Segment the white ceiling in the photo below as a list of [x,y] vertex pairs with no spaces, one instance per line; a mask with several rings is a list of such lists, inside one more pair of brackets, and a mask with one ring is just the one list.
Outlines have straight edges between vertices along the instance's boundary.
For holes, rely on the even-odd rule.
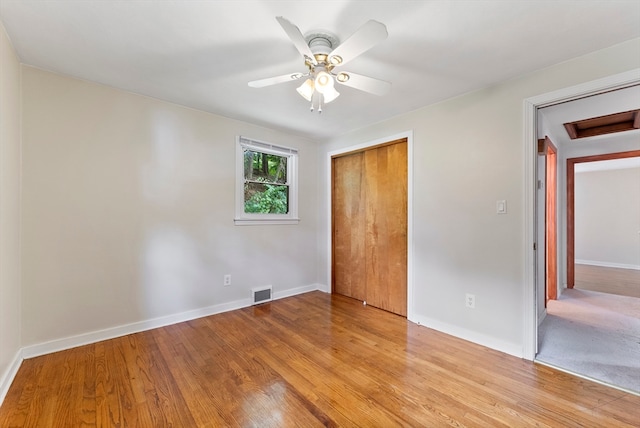
[[[619,132],[572,140],[564,127],[564,123],[572,122],[611,114],[640,109],[640,85],[629,87],[542,108],[538,110],[538,137],[551,136],[553,142],[560,149],[572,150],[586,145],[592,147],[594,143],[604,147],[635,147],[640,151],[640,129]],[[640,157],[630,158],[580,163],[574,165],[576,173],[595,171],[633,168],[640,167]]]
[[[0,16],[22,63],[233,118],[243,120],[319,140],[353,130],[427,105],[640,36],[640,0],[487,1],[483,0],[383,1],[330,0],[316,1],[287,1],[51,0],[0,0]],[[344,40],[370,18],[385,23],[390,37],[345,66],[346,70],[393,82],[391,93],[379,97],[341,86],[339,99],[326,106],[322,115],[309,113],[309,103],[295,92],[295,81],[261,89],[247,87],[248,81],[295,72],[305,72],[304,62],[274,17],[285,16],[305,33],[324,28]]]
[[547,135],[552,136],[553,143],[560,148],[580,145],[597,141],[603,144],[609,144],[615,140],[636,141],[640,150],[640,129],[611,134],[606,134],[575,140],[571,140],[563,125],[566,123],[628,111],[640,109],[640,84],[622,89],[546,107],[538,109],[538,134],[540,139]]

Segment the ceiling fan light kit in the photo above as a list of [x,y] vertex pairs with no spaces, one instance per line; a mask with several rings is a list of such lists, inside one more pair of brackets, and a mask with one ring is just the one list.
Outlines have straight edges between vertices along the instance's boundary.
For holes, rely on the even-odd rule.
[[322,113],[322,106],[335,100],[340,94],[335,88],[335,82],[359,90],[378,95],[383,95],[389,91],[391,84],[385,81],[345,71],[334,73],[333,69],[346,63],[388,37],[386,27],[382,23],[372,20],[368,21],[344,42],[340,45],[338,38],[329,32],[317,31],[309,33],[304,37],[298,28],[284,17],[276,17],[278,21],[304,59],[304,63],[308,69],[308,73],[290,73],[285,75],[249,82],[250,87],[259,88],[289,81],[296,80],[306,77],[305,81],[297,88],[297,92],[305,99],[311,103],[311,112],[317,107],[318,112]]
[[344,83],[349,80],[350,76],[347,74],[343,72],[340,72],[336,77],[337,81],[343,83]]

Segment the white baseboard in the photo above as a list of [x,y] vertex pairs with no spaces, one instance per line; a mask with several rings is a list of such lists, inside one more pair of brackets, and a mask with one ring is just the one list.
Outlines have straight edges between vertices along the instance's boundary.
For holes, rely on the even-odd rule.
[[276,300],[297,295],[302,294],[313,291],[320,290],[321,284],[316,284],[309,285],[281,291],[277,291],[273,293],[273,299]]
[[24,359],[22,349],[19,349],[10,365],[8,367],[5,372],[0,379],[0,406],[1,406],[16,375]]
[[[253,301],[249,298],[214,305],[202,308],[143,321],[96,331],[28,346],[22,349],[22,357],[26,359],[64,350],[101,341],[162,327],[182,322],[217,314],[251,306]],[[318,290],[319,284],[309,285],[281,291],[274,293],[274,300]]]
[[331,294],[331,286],[326,284],[316,284],[318,288],[316,288],[320,291]]
[[455,337],[459,338],[520,358],[524,358],[523,349],[522,345],[515,344],[497,339],[493,337],[482,334],[425,317],[417,315],[411,321],[424,326]]
[[576,259],[574,264],[589,265],[603,267],[607,267],[625,269],[640,270],[640,265],[624,264],[597,261],[587,260],[582,260]]

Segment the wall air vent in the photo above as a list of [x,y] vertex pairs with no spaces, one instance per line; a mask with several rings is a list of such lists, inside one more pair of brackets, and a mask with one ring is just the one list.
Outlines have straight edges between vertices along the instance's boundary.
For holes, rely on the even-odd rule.
[[267,302],[272,300],[272,286],[271,285],[267,286],[261,287],[251,289],[252,295],[252,305],[256,305],[262,303]]

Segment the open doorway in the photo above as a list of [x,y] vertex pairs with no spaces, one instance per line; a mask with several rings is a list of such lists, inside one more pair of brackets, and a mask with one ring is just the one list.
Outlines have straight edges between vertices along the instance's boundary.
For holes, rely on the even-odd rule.
[[[637,201],[639,190],[635,172],[640,168],[640,149],[625,152],[611,153],[567,159],[567,288],[574,288],[576,281],[576,259],[583,265],[588,265],[636,270],[640,269],[640,233]],[[579,193],[582,197],[581,209],[576,211],[576,171],[586,174],[590,172],[599,171],[600,178],[609,181],[597,186],[598,181],[597,177],[592,177],[580,187],[589,186],[589,193],[585,190]],[[583,240],[582,253],[576,258],[576,235]],[[576,214],[581,215],[581,220],[576,228]],[[631,178],[624,181],[625,172]],[[599,227],[600,222],[608,223]]]
[[[558,300],[545,299],[546,307],[541,307],[541,294],[547,290],[541,277],[538,281],[536,291],[538,306],[538,334],[536,361],[629,391],[640,393],[640,365],[637,353],[637,343],[632,339],[640,321],[640,300],[575,289],[576,236],[575,173],[576,165],[591,162],[640,156],[639,144],[640,126],[618,135],[599,135],[577,141],[570,134],[564,125],[574,120],[585,119],[638,108],[640,97],[640,87],[632,85],[626,88],[543,108],[538,110],[538,132],[551,137],[557,144],[557,155],[560,160],[559,167],[564,170],[558,177],[560,236],[558,258],[561,268]],[[537,179],[541,180],[548,186],[553,186],[553,182],[538,169]],[[538,253],[537,266],[548,263],[547,259]],[[609,227],[613,229],[615,221],[609,221]],[[610,211],[615,212],[616,206],[609,206]],[[610,189],[608,193],[615,193],[615,189]]]
[[[524,257],[523,265],[524,269],[523,293],[522,354],[523,358],[534,361],[538,350],[538,328],[540,316],[538,300],[539,292],[537,268],[539,257],[537,231],[537,163],[538,154],[537,147],[540,135],[546,135],[540,132],[538,114],[540,109],[627,88],[640,86],[640,69],[633,69],[625,72],[528,98],[523,101],[524,122],[523,143],[524,200],[525,228],[523,253]],[[561,157],[560,168],[563,164]]]
[[640,298],[640,156],[634,156],[574,163],[574,176],[574,197],[574,274],[573,289],[584,290],[636,298]]

